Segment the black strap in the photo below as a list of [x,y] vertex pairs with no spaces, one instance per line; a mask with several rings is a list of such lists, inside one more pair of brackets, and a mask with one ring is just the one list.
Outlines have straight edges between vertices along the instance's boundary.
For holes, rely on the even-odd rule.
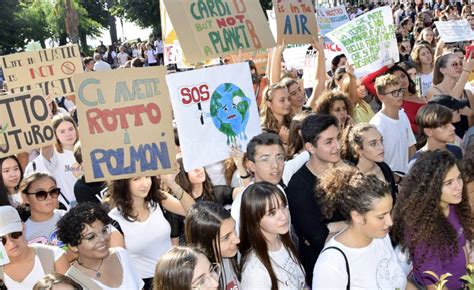
[[343,255],[345,262],[346,270],[348,277],[348,282],[346,288],[348,290],[350,289],[350,274],[349,263],[347,258],[345,254],[341,249],[337,247],[331,246],[326,248],[321,252],[323,252],[329,249],[334,249],[338,251]]

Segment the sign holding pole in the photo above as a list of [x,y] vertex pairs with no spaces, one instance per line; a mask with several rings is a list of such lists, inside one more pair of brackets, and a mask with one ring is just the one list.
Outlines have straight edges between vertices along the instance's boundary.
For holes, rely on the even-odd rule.
[[174,140],[171,109],[167,86],[165,81],[166,69],[161,67],[137,68],[74,75],[74,83],[77,88],[77,96],[76,101],[81,139],[83,162],[85,177],[88,182],[121,179],[144,175],[148,176],[173,172],[175,163]]
[[0,57],[0,66],[2,67],[9,92],[16,93],[31,90],[38,88],[43,90],[44,96],[52,96],[56,97],[74,95],[74,88],[72,80],[72,75],[83,71],[82,63],[80,57],[79,47],[76,45],[68,45],[53,48],[7,55]]

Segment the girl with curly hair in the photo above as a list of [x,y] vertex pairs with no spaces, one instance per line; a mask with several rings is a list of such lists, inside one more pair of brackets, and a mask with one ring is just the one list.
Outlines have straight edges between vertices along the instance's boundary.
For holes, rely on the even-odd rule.
[[188,194],[174,181],[176,174],[161,175],[161,178],[176,196],[174,197],[166,192],[160,190],[156,177],[152,177],[142,176],[119,180],[114,180],[109,183],[109,192],[112,204],[116,207],[109,212],[109,216],[118,222],[123,232],[126,247],[130,254],[132,262],[136,266],[138,273],[145,283],[144,289],[151,289],[154,272],[154,268],[158,259],[171,248],[171,228],[169,223],[164,217],[162,208],[168,211],[179,215],[184,216],[194,202],[193,198]]
[[379,178],[380,180],[388,183],[390,187],[390,191],[392,194],[394,204],[395,203],[397,188],[392,170],[384,161],[384,152],[383,137],[374,125],[365,123],[361,123],[353,126],[349,126],[343,133],[341,140],[341,158],[357,166],[359,170],[367,174],[373,174]]
[[465,186],[455,158],[452,154],[446,151],[437,150],[424,152],[418,159],[402,182],[399,197],[393,213],[394,219],[393,237],[395,242],[400,244],[402,251],[407,251],[412,260],[413,266],[414,281],[431,289],[437,281],[424,271],[431,271],[439,275],[449,272],[453,275],[448,280],[446,287],[450,289],[461,289],[464,283],[459,278],[465,274],[468,261],[466,257],[466,241],[472,240],[473,236],[474,223]]
[[86,202],[78,205],[70,210],[61,218],[57,224],[59,238],[68,245],[71,250],[76,253],[78,257],[65,274],[80,284],[86,289],[94,290],[99,289],[141,289],[144,283],[140,278],[133,266],[132,261],[127,250],[120,247],[110,247],[110,239],[112,231],[111,219],[107,214],[101,204]]
[[353,108],[351,103],[347,94],[341,91],[325,91],[318,99],[317,106],[315,112],[318,114],[325,114],[335,116],[338,120],[339,128],[341,131],[349,125],[353,123],[352,118],[353,112]]
[[221,206],[213,202],[204,201],[193,205],[185,219],[185,235],[187,245],[191,245],[202,249],[211,263],[219,264],[222,272],[219,282],[219,289],[240,289],[240,270],[237,263],[237,259],[238,245],[240,241],[235,228],[235,222],[228,211]]
[[241,221],[240,234],[240,251],[242,255],[241,263],[242,273],[242,289],[303,289],[305,285],[305,275],[289,233],[289,213],[287,200],[285,194],[275,185],[268,182],[259,182],[251,185],[244,191],[240,212]]
[[320,179],[317,192],[321,193],[321,201],[322,213],[327,218],[331,218],[337,209],[349,223],[348,227],[329,240],[319,257],[314,268],[312,289],[342,289],[346,288],[371,289],[405,289],[407,282],[406,277],[398,261],[390,240],[388,233],[393,223],[390,213],[392,209],[392,198],[388,185],[374,175],[363,173],[352,167],[332,168]]

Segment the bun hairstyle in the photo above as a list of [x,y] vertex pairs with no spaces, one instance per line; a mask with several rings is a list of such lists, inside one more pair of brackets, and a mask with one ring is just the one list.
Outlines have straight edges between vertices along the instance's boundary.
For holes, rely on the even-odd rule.
[[350,162],[354,165],[357,165],[359,161],[359,154],[356,149],[363,149],[363,138],[362,134],[372,129],[378,130],[374,125],[366,123],[361,123],[356,125],[349,125],[344,131],[341,140],[341,155],[342,159]]
[[347,166],[342,168],[333,168],[320,178],[319,184],[317,186],[321,202],[322,214],[327,218],[331,218],[337,209],[347,221],[351,222],[351,211],[355,211],[362,215],[373,208],[373,201],[387,196],[391,196],[390,190],[387,184],[379,179],[374,175],[368,175],[363,173],[352,167]]

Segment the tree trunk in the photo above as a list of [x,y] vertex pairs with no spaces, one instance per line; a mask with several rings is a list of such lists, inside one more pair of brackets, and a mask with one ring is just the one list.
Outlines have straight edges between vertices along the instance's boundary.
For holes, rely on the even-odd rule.
[[[109,19],[109,33],[110,31],[111,44],[119,42],[118,41],[117,31],[116,24],[116,20],[114,16],[110,14]],[[109,12],[114,2],[113,0],[107,0],[107,5]]]

